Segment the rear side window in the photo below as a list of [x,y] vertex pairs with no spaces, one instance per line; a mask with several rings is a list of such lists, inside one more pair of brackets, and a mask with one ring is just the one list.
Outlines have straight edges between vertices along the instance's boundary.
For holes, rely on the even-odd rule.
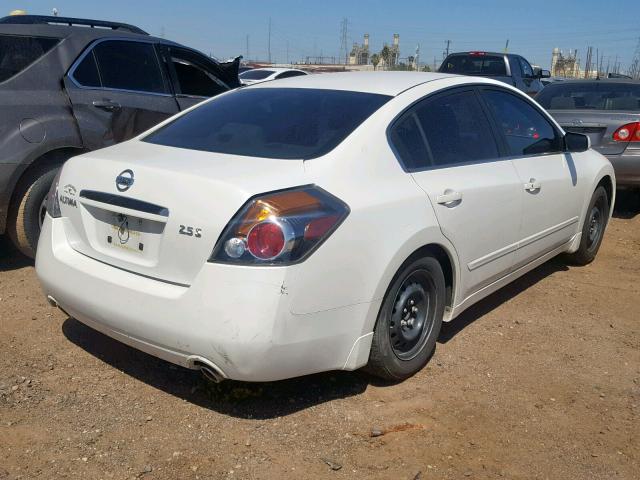
[[306,159],[321,156],[333,149],[367,118],[389,100],[389,96],[357,92],[315,89],[275,88],[248,88],[234,91],[202,105],[147,136],[144,141],[151,143],[188,149],[228,154],[283,159]]
[[390,134],[390,139],[404,165],[405,169],[409,170],[413,170],[425,168],[430,165],[430,160],[424,139],[417,120],[415,113],[411,112],[398,121],[393,127]]
[[498,158],[499,154],[497,145],[489,123],[474,91],[465,91],[440,97],[427,101],[416,109],[417,117],[425,134],[432,158],[433,166],[448,166],[462,163],[480,161]]
[[557,110],[605,110],[640,111],[640,84],[623,82],[618,83],[602,81],[594,82],[587,81],[578,83],[566,83],[558,82],[547,86],[536,96],[536,100],[546,109]]
[[0,83],[19,73],[54,47],[59,41],[59,39],[42,37],[7,35],[0,35]]
[[558,152],[562,150],[562,140],[548,120],[539,111],[526,101],[510,93],[496,90],[485,90],[483,94],[505,138],[511,155],[518,156]]
[[445,73],[470,75],[493,76],[507,76],[504,57],[500,56],[477,54],[465,54],[463,55],[452,55],[447,58],[440,68],[440,72]]
[[99,42],[94,48],[93,52],[96,58],[102,82],[102,87],[107,88],[143,92],[160,93],[165,93],[163,80],[158,61],[153,45],[149,43],[124,41],[114,41]]

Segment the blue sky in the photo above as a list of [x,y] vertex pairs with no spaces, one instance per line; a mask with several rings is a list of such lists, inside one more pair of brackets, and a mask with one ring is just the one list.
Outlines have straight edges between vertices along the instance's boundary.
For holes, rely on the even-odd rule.
[[608,60],[613,64],[616,54],[624,69],[631,62],[640,32],[637,10],[630,3],[612,4],[601,0],[565,1],[476,1],[462,0],[433,2],[424,0],[359,2],[348,0],[295,1],[235,0],[231,2],[195,0],[128,0],[83,1],[70,0],[32,1],[28,0],[2,0],[0,4],[6,13],[18,7],[34,14],[49,14],[55,6],[61,15],[116,20],[135,24],[155,35],[160,35],[222,58],[246,53],[246,36],[249,35],[249,58],[267,59],[268,19],[272,19],[271,58],[281,63],[287,60],[287,50],[291,62],[312,55],[338,56],[340,48],[340,21],[348,17],[348,44],[361,41],[364,33],[370,33],[372,47],[377,51],[385,41],[391,43],[393,33],[400,33],[401,56],[411,55],[419,43],[421,61],[432,63],[435,56],[440,62],[446,39],[451,41],[451,50],[502,50],[509,38],[509,51],[522,54],[533,63],[549,67],[552,48],[557,46],[564,50],[578,49],[583,66],[588,45],[598,48],[606,65]]

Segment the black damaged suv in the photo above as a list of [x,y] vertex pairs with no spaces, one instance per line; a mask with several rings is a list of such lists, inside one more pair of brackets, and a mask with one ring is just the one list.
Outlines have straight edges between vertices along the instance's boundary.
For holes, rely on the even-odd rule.
[[44,201],[52,181],[63,162],[74,155],[104,147],[132,138],[161,121],[207,98],[239,86],[238,74],[239,58],[230,63],[220,63],[194,50],[161,38],[152,37],[137,27],[125,24],[81,19],[39,16],[0,17],[0,234],[8,233],[16,247],[27,256],[34,256],[44,211]]

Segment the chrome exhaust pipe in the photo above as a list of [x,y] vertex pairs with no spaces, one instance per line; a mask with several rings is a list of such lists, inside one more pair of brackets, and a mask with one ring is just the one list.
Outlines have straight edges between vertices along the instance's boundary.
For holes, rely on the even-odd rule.
[[223,381],[225,377],[221,376],[217,371],[207,366],[204,365],[200,366],[200,371],[205,379],[214,383],[219,383]]
[[209,381],[216,383],[220,383],[227,378],[221,370],[214,364],[210,361],[205,358],[198,356],[190,356],[187,361],[189,368],[199,370],[205,378]]

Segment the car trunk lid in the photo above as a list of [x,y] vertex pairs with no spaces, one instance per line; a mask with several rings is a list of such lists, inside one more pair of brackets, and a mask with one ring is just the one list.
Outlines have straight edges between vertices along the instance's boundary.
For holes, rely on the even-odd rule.
[[613,135],[616,130],[622,126],[628,123],[640,120],[640,114],[606,111],[562,110],[549,110],[549,113],[555,118],[565,131],[579,133],[587,135],[590,139],[592,147],[596,150],[605,155],[617,155],[623,153],[629,144],[628,142],[618,142],[613,140]]
[[227,224],[247,200],[255,194],[305,184],[303,161],[245,157],[188,150],[133,141],[71,159],[65,167],[59,183],[59,196],[68,242],[76,251],[106,264],[142,275],[177,284],[190,285],[209,257],[218,238]]

